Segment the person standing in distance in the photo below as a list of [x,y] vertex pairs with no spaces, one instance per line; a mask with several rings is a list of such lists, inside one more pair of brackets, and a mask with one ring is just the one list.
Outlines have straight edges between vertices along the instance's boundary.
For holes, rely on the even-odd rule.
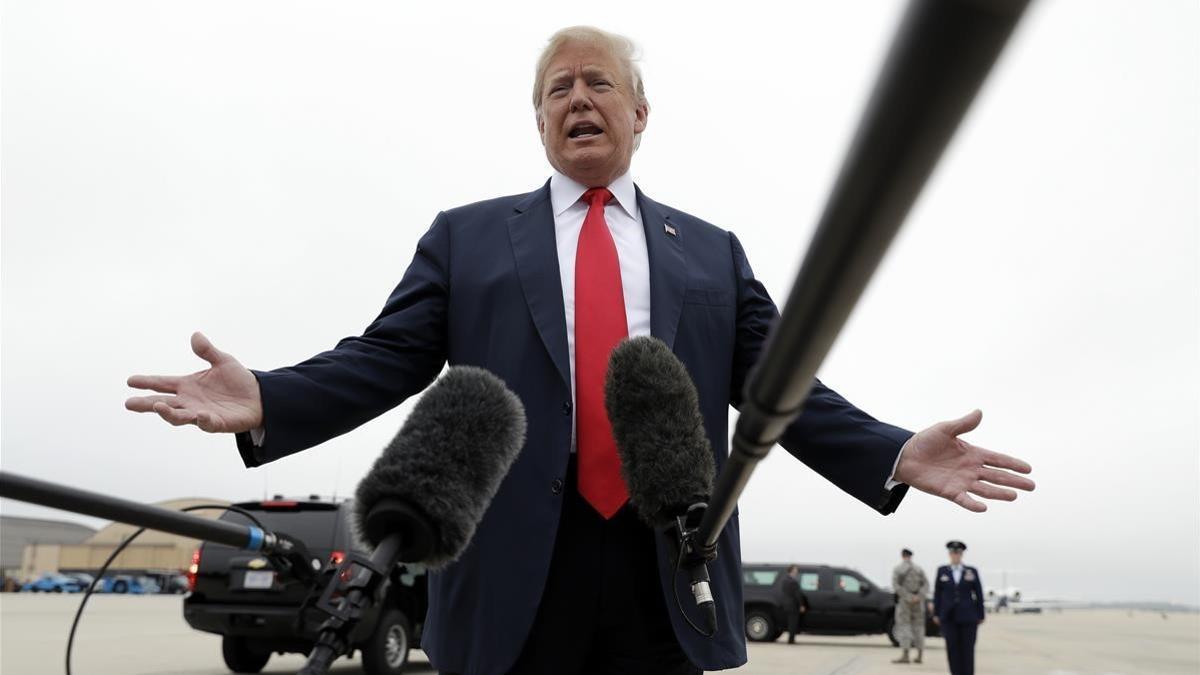
[[787,623],[788,637],[788,644],[795,644],[795,635],[799,632],[803,614],[807,613],[807,602],[801,590],[798,580],[800,568],[793,564],[788,569],[787,574],[783,581],[784,607]]
[[902,655],[892,663],[910,663],[909,652],[914,647],[917,651],[914,663],[922,664],[925,630],[925,605],[929,587],[927,576],[921,568],[912,563],[912,551],[906,548],[901,551],[902,561],[893,571],[893,585],[896,595],[896,602],[894,613],[893,634],[902,649]]
[[946,651],[951,675],[974,675],[974,652],[978,625],[985,620],[982,585],[977,568],[962,564],[962,555],[967,547],[962,541],[952,540],[947,543],[950,564],[939,567],[934,593],[935,621],[939,625],[946,644]]

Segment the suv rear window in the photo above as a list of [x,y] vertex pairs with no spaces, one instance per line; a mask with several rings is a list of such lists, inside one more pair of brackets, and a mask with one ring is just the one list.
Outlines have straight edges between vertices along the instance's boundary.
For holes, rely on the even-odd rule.
[[748,585],[769,586],[774,584],[780,573],[778,570],[760,569],[747,569],[743,571],[744,583]]
[[[309,548],[326,549],[333,548],[339,524],[340,512],[336,507],[327,509],[280,510],[243,507],[257,518],[267,530],[283,532],[304,542]],[[243,516],[234,512],[228,512],[222,516],[223,520],[249,524]]]

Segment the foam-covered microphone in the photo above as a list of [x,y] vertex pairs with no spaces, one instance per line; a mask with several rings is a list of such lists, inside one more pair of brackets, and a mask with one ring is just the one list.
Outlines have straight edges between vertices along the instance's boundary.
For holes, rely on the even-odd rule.
[[316,607],[328,615],[301,675],[325,674],[333,660],[350,649],[348,636],[397,562],[419,562],[436,569],[455,561],[466,548],[491,501],[525,441],[526,421],[521,401],[498,377],[481,368],[455,365],[425,392],[399,431],[357,487],[354,509],[355,528],[374,549],[370,557],[349,553],[316,603]]
[[662,341],[646,336],[624,340],[611,353],[605,386],[605,404],[613,432],[630,501],[646,524],[671,536],[676,569],[687,569],[695,602],[704,614],[708,630],[699,632],[712,636],[716,629],[716,613],[706,563],[715,556],[715,547],[701,547],[693,535],[705,511],[714,480],[715,466],[711,445],[704,428],[697,391],[687,369]]
[[[526,423],[522,402],[494,375],[480,367],[458,366],[450,368],[421,398],[393,441],[389,444],[357,487],[355,512],[358,528],[368,542],[377,547],[387,535],[397,532],[411,535],[411,541],[402,545],[400,560],[422,562],[435,569],[455,560],[466,547],[492,498],[525,441]],[[414,525],[413,519],[425,522]]]

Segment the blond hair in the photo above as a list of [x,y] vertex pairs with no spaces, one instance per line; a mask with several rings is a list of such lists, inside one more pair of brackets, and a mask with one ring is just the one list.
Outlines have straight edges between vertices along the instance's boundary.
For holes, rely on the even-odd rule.
[[552,35],[537,61],[532,101],[536,111],[540,117],[545,75],[551,60],[565,45],[572,43],[584,43],[604,48],[615,57],[625,72],[626,77],[638,105],[648,105],[644,90],[641,72],[636,62],[640,55],[636,44],[629,38],[590,26],[572,26],[558,31]]

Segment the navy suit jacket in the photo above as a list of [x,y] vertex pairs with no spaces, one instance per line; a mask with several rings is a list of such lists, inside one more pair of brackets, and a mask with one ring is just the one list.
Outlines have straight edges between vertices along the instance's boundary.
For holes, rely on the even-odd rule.
[[[480,366],[498,375],[524,402],[528,424],[527,442],[495,496],[469,547],[457,562],[430,576],[430,604],[422,645],[437,668],[470,675],[506,672],[515,661],[533,622],[547,576],[563,499],[561,491],[571,449],[572,419],[568,343],[548,182],[535,192],[490,200],[441,212],[419,242],[413,260],[377,319],[360,336],[343,339],[335,348],[295,366],[256,374],[261,390],[266,433],[263,447],[254,447],[245,433],[237,441],[247,467],[273,461],[344,433],[398,405],[430,384],[446,364]],[[729,405],[739,406],[747,374],[758,357],[777,311],[733,234],[647,197],[637,190],[649,254],[652,334],[672,348],[693,377],[718,470],[727,457]],[[912,433],[878,421],[817,382],[802,414],[781,441],[789,452],[848,493],[885,514],[895,510],[906,489],[883,490],[899,450]],[[671,594],[666,596],[676,635],[692,662],[707,670],[735,667],[746,662],[737,514],[725,527],[711,571],[720,629],[712,639],[698,635],[679,617]],[[664,594],[672,582],[663,541],[658,552]],[[682,598],[690,596],[686,583],[679,581]]]
[[984,619],[983,591],[978,569],[963,564],[963,573],[959,583],[955,584],[950,565],[943,565],[937,569],[937,577],[934,587],[934,612],[941,623],[957,623],[976,624]]

